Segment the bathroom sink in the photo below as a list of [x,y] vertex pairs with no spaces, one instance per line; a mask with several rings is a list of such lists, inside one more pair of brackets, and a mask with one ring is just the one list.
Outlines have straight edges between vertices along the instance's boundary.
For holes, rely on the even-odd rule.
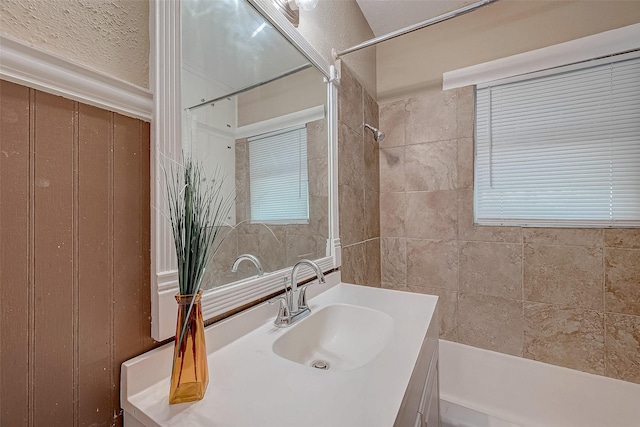
[[394,322],[391,316],[378,310],[347,304],[332,304],[324,307],[314,312],[307,318],[293,326],[273,343],[273,351],[279,356],[302,365],[318,369],[326,369],[334,371],[344,371],[356,369],[366,364],[377,356],[390,341],[393,333]]
[[[275,327],[276,306],[265,302],[207,327],[206,334],[210,382],[203,401],[174,405],[167,404],[174,347],[172,342],[125,362],[122,371],[122,398],[125,420],[148,427],[193,426],[273,427],[277,426],[334,427],[356,426],[379,427],[415,425],[411,423],[396,423],[400,413],[415,417],[422,395],[425,376],[432,357],[438,350],[437,297],[341,283],[339,273],[330,273],[324,285],[314,284],[308,288],[311,315],[286,328]],[[317,361],[317,370],[310,366]]]

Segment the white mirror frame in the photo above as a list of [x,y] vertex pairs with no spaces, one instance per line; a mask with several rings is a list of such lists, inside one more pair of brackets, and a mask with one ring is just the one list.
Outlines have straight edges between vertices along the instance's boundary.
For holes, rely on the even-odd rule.
[[[150,85],[154,95],[154,106],[151,130],[151,282],[152,338],[159,341],[171,338],[175,335],[177,308],[175,296],[178,292],[177,267],[170,226],[165,216],[164,183],[161,162],[171,159],[178,159],[181,152],[181,119],[181,7],[179,1],[150,0]],[[327,97],[327,110],[329,142],[328,146],[329,212],[329,238],[327,243],[329,255],[316,261],[325,272],[341,266],[341,251],[338,224],[337,133],[337,91],[338,81],[336,71],[297,31],[269,0],[246,0],[255,8],[294,46],[323,74],[328,82]],[[290,267],[259,277],[254,277],[205,291],[202,298],[202,311],[205,319],[210,319],[265,297],[283,288],[284,277],[290,277]],[[301,281],[313,277],[309,270],[305,269]]]

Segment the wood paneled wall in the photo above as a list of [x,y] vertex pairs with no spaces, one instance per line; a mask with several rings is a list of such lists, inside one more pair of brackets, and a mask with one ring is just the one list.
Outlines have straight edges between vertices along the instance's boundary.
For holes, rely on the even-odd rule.
[[121,362],[157,346],[150,336],[150,278],[149,124],[141,121],[18,85],[2,81],[0,87],[0,278],[1,287],[0,384],[0,426],[109,426],[121,424],[119,396]]

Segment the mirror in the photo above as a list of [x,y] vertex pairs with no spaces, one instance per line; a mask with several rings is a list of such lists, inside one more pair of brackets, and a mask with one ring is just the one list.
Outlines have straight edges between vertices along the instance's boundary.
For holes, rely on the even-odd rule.
[[182,110],[182,149],[203,162],[209,176],[220,170],[225,176],[225,191],[229,196],[235,191],[235,203],[225,225],[225,241],[206,270],[203,289],[212,289],[256,275],[256,268],[250,263],[241,263],[237,273],[231,272],[231,265],[239,254],[248,253],[257,256],[267,273],[293,266],[299,259],[318,259],[329,255],[327,242],[329,230],[327,84],[319,71],[245,0],[183,0],[181,4],[182,28],[181,96]]
[[[184,139],[186,148],[207,158],[223,159],[231,189],[235,184],[237,171],[242,168],[242,156],[236,166],[236,147],[251,146],[254,136],[269,137],[303,124],[306,130],[321,127],[328,159],[328,214],[314,208],[312,186],[323,189],[325,178],[311,179],[312,170],[324,162],[323,157],[313,158],[314,148],[307,147],[307,163],[298,161],[299,175],[306,164],[308,185],[308,219],[269,224],[285,262],[281,258],[271,261],[271,253],[264,255],[265,269],[270,272],[282,265],[287,266],[259,278],[248,264],[238,277],[218,277],[215,273],[216,267],[228,274],[232,255],[248,246],[269,248],[264,225],[248,223],[240,194],[228,226],[237,235],[228,242],[232,247],[218,254],[208,270],[202,300],[202,310],[204,319],[216,319],[253,304],[281,290],[285,279],[290,276],[293,257],[311,257],[313,244],[296,243],[295,235],[305,236],[307,243],[314,241],[318,265],[326,272],[340,267],[341,255],[337,211],[337,89],[339,82],[337,70],[291,25],[270,0],[185,0],[150,2],[151,63],[150,86],[154,88],[151,155],[151,173],[154,178],[149,195],[153,208],[151,232],[151,291],[152,337],[160,341],[174,336],[177,308],[175,297],[178,287],[177,266],[170,224],[166,217],[165,179],[163,169],[167,162],[180,160]],[[312,234],[314,228],[329,235],[323,257],[322,233]],[[311,279],[313,272],[303,269],[299,275],[300,280]],[[268,155],[281,160],[275,150],[264,150]],[[218,151],[206,151],[216,146],[207,142],[219,140]],[[322,85],[317,70],[330,82]],[[183,74],[187,83],[183,91],[181,85]],[[214,115],[207,114],[208,108],[219,111]],[[272,140],[262,138],[268,148]],[[270,196],[262,196],[262,200],[275,200]],[[241,22],[250,22],[249,31]],[[296,189],[305,180],[298,178]],[[308,85],[308,79],[318,81],[313,85]],[[237,231],[243,225],[243,234]]]

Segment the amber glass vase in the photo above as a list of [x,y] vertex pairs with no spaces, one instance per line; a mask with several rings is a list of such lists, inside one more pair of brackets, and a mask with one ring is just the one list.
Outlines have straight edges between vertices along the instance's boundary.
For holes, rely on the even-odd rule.
[[[204,396],[208,383],[209,378],[203,318],[201,308],[201,292],[195,295],[176,295],[178,307],[175,347],[174,352],[169,403],[173,404],[201,400]],[[189,308],[195,297],[194,304],[189,314]],[[184,327],[184,336],[180,339]]]

